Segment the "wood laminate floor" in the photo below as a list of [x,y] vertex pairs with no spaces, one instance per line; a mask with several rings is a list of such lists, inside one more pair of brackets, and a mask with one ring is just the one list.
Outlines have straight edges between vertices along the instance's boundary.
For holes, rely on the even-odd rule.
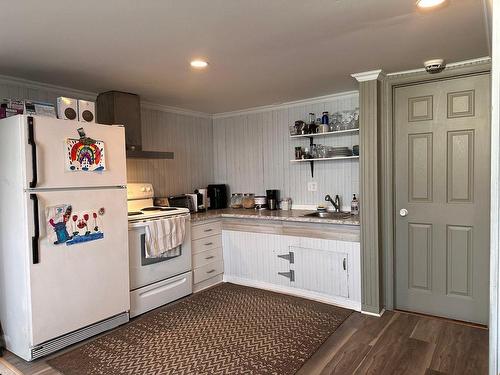
[[[463,374],[488,374],[488,329],[466,325],[441,319],[398,312],[387,311],[380,318],[354,313],[337,329],[299,371],[296,375],[333,374],[384,374],[420,374],[424,375]],[[0,374],[2,374],[2,366],[9,368],[14,374],[47,375],[60,374],[47,365],[44,359],[28,363],[6,351],[4,358],[0,358]]]

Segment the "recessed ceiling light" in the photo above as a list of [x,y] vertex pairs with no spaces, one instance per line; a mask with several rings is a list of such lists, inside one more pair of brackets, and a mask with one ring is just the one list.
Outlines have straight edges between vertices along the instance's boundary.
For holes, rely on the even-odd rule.
[[201,69],[205,68],[208,66],[208,62],[203,60],[197,59],[196,60],[192,60],[190,63],[191,67]]
[[426,9],[434,7],[441,5],[447,1],[448,0],[417,0],[416,3],[416,5],[420,8]]

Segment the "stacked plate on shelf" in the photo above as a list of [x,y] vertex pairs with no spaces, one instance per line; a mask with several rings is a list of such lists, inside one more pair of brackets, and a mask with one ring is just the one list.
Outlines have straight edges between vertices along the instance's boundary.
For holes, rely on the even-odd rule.
[[353,155],[352,150],[347,147],[329,147],[326,152],[326,156],[327,158],[336,157],[344,157],[351,156]]

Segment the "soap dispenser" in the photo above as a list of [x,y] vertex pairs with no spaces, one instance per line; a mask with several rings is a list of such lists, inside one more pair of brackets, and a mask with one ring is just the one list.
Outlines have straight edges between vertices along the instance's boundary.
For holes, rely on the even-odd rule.
[[351,214],[354,215],[359,215],[359,202],[356,196],[356,194],[353,194],[353,198],[351,204]]

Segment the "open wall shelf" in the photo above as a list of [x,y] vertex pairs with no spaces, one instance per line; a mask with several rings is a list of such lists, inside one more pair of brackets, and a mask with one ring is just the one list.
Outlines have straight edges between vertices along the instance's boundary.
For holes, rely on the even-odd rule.
[[329,132],[323,133],[318,133],[299,135],[291,135],[290,138],[312,138],[328,136],[343,135],[347,135],[359,132],[359,128],[355,128],[357,129],[352,129],[336,131]]
[[[309,138],[311,147],[314,142],[314,138],[319,137],[354,134],[359,132],[359,128],[355,128],[357,129],[352,129],[337,131],[323,133],[319,133],[299,135],[293,135],[289,138]],[[360,156],[354,155],[352,156],[343,156],[326,158],[304,159],[298,159],[290,160],[290,162],[306,162],[310,163],[311,173],[311,177],[314,177],[314,162],[319,161],[329,161],[338,160],[355,159],[359,159]]]
[[355,155],[351,156],[344,156],[325,158],[305,159],[295,159],[289,161],[291,162],[309,162],[322,161],[337,160],[354,159],[358,159],[359,157],[358,155]]

